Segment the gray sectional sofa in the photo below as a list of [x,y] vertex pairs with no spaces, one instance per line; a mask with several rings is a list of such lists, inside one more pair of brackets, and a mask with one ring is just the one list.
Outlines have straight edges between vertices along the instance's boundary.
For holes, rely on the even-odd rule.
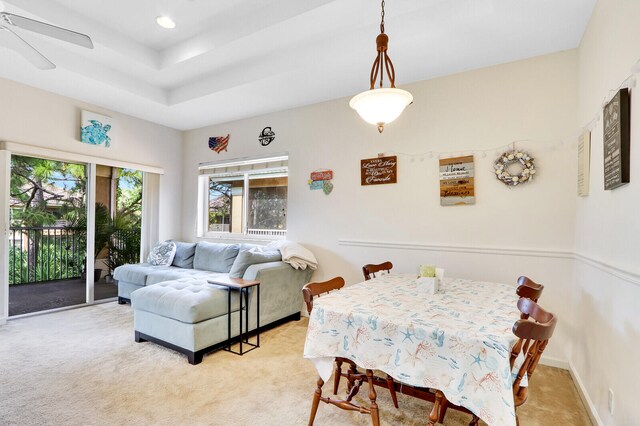
[[[228,288],[208,283],[208,280],[232,277],[260,281],[260,330],[286,321],[300,318],[302,286],[309,281],[312,271],[297,269],[280,260],[279,252],[262,252],[253,245],[245,244],[220,244],[205,242],[192,243],[177,243],[176,255],[171,266],[153,266],[145,263],[120,266],[113,273],[118,286],[118,303],[131,302],[134,314],[135,341],[149,340],[186,354],[191,364],[198,364],[202,359],[203,354],[226,345],[228,340]],[[232,341],[239,335],[238,317],[239,305],[238,292],[232,292],[231,313],[231,329]],[[256,298],[253,290],[249,292],[248,308],[250,315],[249,330],[256,330]]]

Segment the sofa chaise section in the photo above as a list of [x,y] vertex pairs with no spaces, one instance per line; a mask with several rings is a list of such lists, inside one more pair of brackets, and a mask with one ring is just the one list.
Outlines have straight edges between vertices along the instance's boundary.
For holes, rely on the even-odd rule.
[[[186,354],[191,364],[198,364],[202,359],[203,354],[226,345],[229,337],[228,330],[228,287],[211,284],[215,280],[227,281],[229,277],[260,281],[260,330],[291,320],[300,318],[301,303],[301,288],[310,280],[312,269],[296,269],[281,260],[281,253],[276,249],[244,244],[225,244],[200,242],[196,244],[177,243],[176,256],[170,266],[157,266],[147,263],[121,266],[113,272],[118,285],[118,303],[131,302],[134,313],[135,339],[139,341],[149,340]],[[257,306],[256,287],[249,290],[248,312],[249,316],[248,331],[254,331],[257,325],[256,310]],[[234,302],[231,307],[231,340],[239,335],[237,291],[231,291]]]
[[[189,363],[194,364],[201,362],[204,354],[228,345],[228,288],[211,284],[204,280],[183,278],[146,286],[132,293],[131,301],[134,312],[135,339],[139,342],[147,340],[170,348],[187,355]],[[301,300],[300,298],[302,286],[310,279],[311,270],[296,270],[286,263],[279,261],[249,266],[244,276],[245,280],[260,280],[260,329],[264,330],[288,321],[300,319]],[[234,341],[239,335],[238,292],[232,290],[231,319],[231,337]],[[256,313],[257,299],[253,288],[249,293],[249,318],[248,331],[255,331],[257,322]]]

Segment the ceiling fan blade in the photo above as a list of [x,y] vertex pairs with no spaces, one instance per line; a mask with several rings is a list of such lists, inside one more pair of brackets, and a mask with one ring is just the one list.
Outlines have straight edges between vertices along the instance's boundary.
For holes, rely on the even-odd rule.
[[7,23],[16,27],[31,31],[74,44],[91,49],[94,47],[91,38],[87,35],[45,23],[43,22],[5,12],[1,12],[0,17]]
[[8,28],[0,26],[0,44],[5,46],[17,52],[38,68],[44,70],[54,69],[57,67],[43,55],[34,48],[15,33]]

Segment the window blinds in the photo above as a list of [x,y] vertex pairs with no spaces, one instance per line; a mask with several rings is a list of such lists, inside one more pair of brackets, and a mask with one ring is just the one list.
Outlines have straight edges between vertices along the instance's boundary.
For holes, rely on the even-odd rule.
[[287,173],[288,169],[288,154],[280,154],[268,157],[260,157],[244,158],[221,162],[211,162],[199,164],[199,175],[206,175],[220,178],[227,177],[229,178],[242,176],[245,174],[268,174]]

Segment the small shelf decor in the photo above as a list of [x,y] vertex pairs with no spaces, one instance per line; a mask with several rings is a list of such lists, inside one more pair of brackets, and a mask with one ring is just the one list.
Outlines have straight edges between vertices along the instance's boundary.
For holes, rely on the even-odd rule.
[[516,186],[520,184],[528,182],[533,179],[536,172],[536,167],[533,158],[526,152],[517,149],[513,149],[503,153],[495,160],[494,165],[495,174],[498,180],[509,186]]

